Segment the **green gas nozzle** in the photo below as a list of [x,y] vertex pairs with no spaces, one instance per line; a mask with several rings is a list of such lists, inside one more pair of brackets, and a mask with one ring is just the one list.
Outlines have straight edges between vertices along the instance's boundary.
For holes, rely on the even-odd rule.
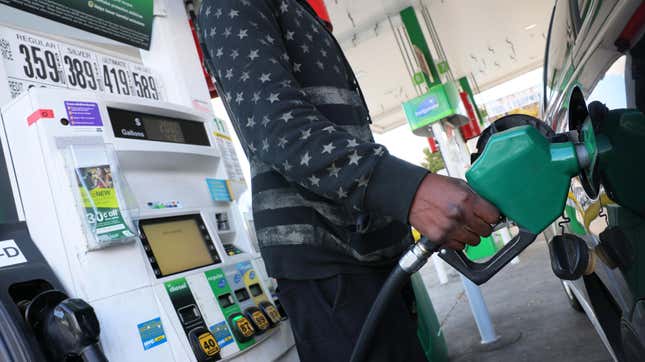
[[565,205],[571,178],[579,174],[581,170],[587,169],[596,153],[594,149],[595,143],[590,141],[583,144],[575,144],[571,141],[553,142],[534,127],[529,125],[515,127],[492,135],[486,144],[484,150],[465,176],[473,190],[496,206],[504,216],[513,221],[520,227],[519,233],[498,252],[488,260],[482,263],[470,261],[463,252],[445,249],[441,251],[440,257],[476,284],[482,284],[493,276],[536,239],[536,236],[561,215]]
[[[585,153],[583,148],[577,147],[572,141],[553,143],[532,126],[520,126],[492,135],[484,151],[467,173],[466,177],[471,187],[481,196],[497,206],[503,215],[516,222],[518,226],[535,234],[539,233],[561,215],[567,196],[571,178],[577,175],[581,169],[578,153]],[[586,157],[581,157],[583,167]]]

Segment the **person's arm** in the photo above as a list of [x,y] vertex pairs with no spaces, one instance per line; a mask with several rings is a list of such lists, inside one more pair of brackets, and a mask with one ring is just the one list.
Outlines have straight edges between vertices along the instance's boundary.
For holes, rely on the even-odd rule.
[[296,16],[293,9],[282,9],[273,5],[274,0],[219,0],[208,1],[202,6],[200,22],[203,32],[202,36],[218,79],[218,88],[233,114],[241,141],[250,155],[269,165],[289,180],[315,193],[357,210],[366,210],[407,222],[410,205],[419,184],[427,173],[425,169],[391,156],[383,146],[359,140],[325,118],[310,101],[293,75],[297,71],[320,72],[320,69],[307,69],[301,64],[297,65],[290,60],[286,50],[284,37],[274,11],[290,11]]

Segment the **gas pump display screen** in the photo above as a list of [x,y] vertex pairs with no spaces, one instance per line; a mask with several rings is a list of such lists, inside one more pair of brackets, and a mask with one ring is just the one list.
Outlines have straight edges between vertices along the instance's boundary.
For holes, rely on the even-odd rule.
[[108,112],[113,129],[115,137],[124,138],[166,142],[210,146],[204,123],[195,121],[129,111],[125,110],[108,107]]
[[142,220],[140,224],[143,236],[142,241],[158,278],[164,276],[182,272],[220,262],[220,260],[211,242],[200,215],[189,215],[164,219]]

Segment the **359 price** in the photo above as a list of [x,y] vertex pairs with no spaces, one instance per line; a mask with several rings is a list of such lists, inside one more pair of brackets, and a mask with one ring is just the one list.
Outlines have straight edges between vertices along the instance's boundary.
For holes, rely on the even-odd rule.
[[65,64],[68,68],[68,81],[70,85],[75,87],[77,86],[83,89],[89,88],[95,91],[98,87],[97,80],[91,63],[86,60],[81,61],[81,60],[66,55],[63,59]]
[[141,74],[133,73],[133,78],[137,96],[149,99],[159,100],[159,96],[156,85],[155,80],[153,76],[148,76]]
[[23,68],[25,76],[31,79],[48,80],[54,82],[60,82],[61,79],[56,62],[56,58],[53,52],[49,50],[43,50],[39,47],[35,46],[28,46],[24,44],[19,44],[19,51],[24,57],[24,63]]

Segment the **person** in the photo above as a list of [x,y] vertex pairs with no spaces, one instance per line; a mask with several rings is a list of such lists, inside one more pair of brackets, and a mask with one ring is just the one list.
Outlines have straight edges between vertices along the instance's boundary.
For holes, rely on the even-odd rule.
[[[252,202],[254,221],[261,251],[269,275],[277,279],[279,298],[289,317],[301,361],[347,361],[373,301],[398,258],[412,243],[410,224],[431,240],[450,248],[463,249],[466,244],[477,245],[480,236],[488,236],[499,215],[495,207],[475,194],[463,181],[435,174],[390,155],[385,147],[375,143],[370,130],[371,119],[356,78],[335,38],[305,0],[203,0],[198,21],[208,66],[250,163],[252,179]],[[370,360],[397,361],[421,361],[426,359],[416,335],[417,326],[409,286],[389,307],[387,315],[374,339]]]

